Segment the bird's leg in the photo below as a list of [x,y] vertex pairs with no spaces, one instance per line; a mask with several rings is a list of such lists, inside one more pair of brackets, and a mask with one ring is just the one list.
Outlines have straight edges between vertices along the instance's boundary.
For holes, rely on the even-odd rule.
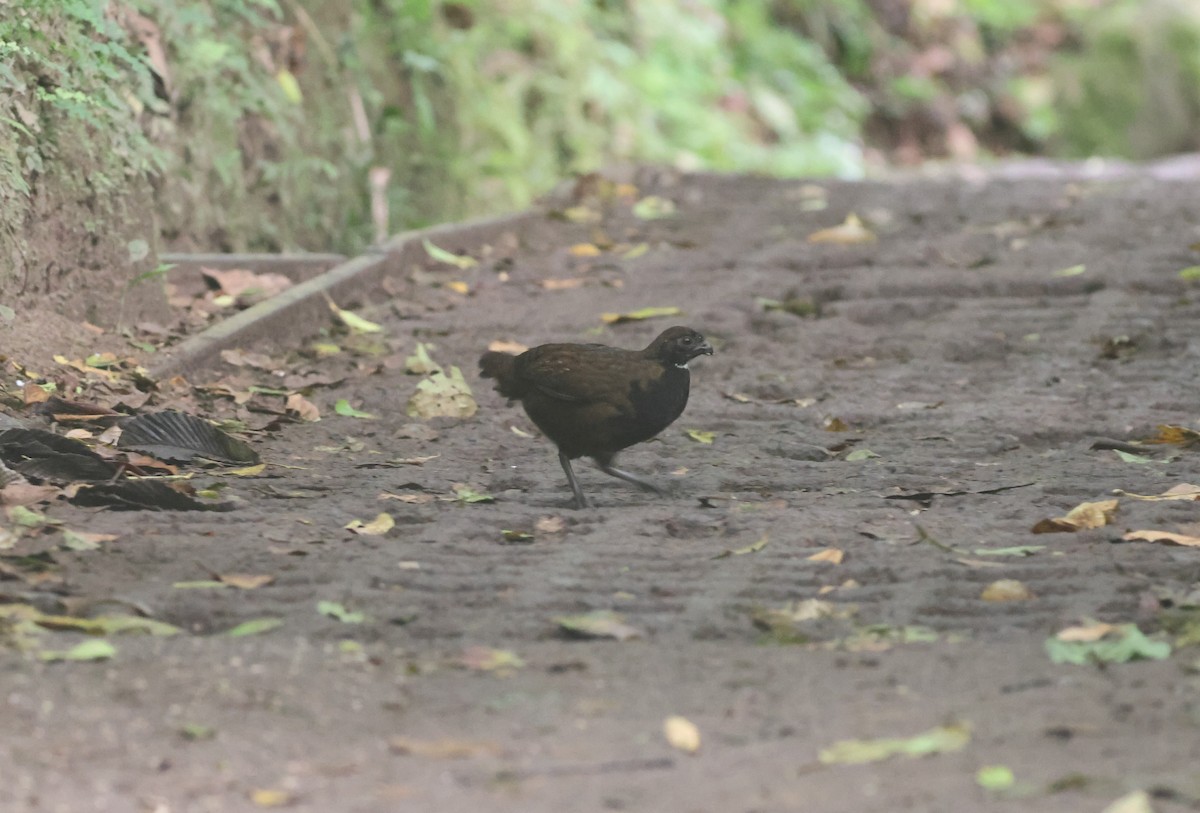
[[611,458],[607,459],[593,458],[601,470],[605,473],[609,475],[633,484],[645,490],[650,491],[661,496],[665,496],[666,492],[662,489],[651,482],[635,474],[616,468],[611,465]]
[[575,507],[578,509],[589,507],[589,504],[580,487],[572,467],[570,458],[565,453],[560,451],[559,456],[560,463],[567,477],[569,484],[574,496]]

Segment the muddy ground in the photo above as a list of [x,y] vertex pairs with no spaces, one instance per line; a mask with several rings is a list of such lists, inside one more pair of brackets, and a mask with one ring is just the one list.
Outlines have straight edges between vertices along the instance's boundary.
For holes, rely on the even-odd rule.
[[[1086,619],[1135,624],[1166,641],[1167,594],[1183,595],[1200,581],[1200,553],[1191,548],[1120,540],[1129,528],[1200,534],[1200,503],[1122,499],[1113,524],[1076,533],[1031,534],[1034,523],[1119,490],[1148,495],[1200,478],[1197,451],[1156,446],[1131,463],[1104,446],[1150,436],[1158,423],[1197,428],[1200,296],[1177,272],[1200,261],[1200,185],[1133,173],[1101,179],[1051,174],[1017,178],[822,185],[743,178],[690,178],[662,191],[678,205],[675,217],[643,222],[618,202],[601,226],[549,219],[493,248],[477,269],[430,265],[415,281],[391,280],[394,302],[366,296],[361,312],[384,325],[387,352],[403,356],[425,340],[437,361],[463,367],[480,406],[472,419],[432,421],[436,439],[417,438],[404,408],[418,381],[393,365],[346,354],[303,365],[345,381],[310,395],[325,416],[254,440],[270,467],[255,480],[202,475],[242,502],[233,513],[98,513],[55,503],[47,511],[73,528],[121,535],[98,550],[54,552],[68,597],[130,601],[189,633],[169,638],[120,636],[110,662],[45,663],[0,650],[0,809],[16,811],[238,811],[281,802],[298,811],[1028,811],[1099,810],[1130,791],[1147,789],[1157,812],[1200,808],[1200,649],[1181,647],[1165,660],[1095,666],[1052,664],[1045,639]],[[524,417],[475,376],[475,360],[490,341],[596,341],[638,348],[676,321],[704,331],[718,352],[693,364],[692,399],[682,419],[654,441],[625,452],[620,463],[671,487],[666,499],[637,491],[580,461],[576,468],[596,507],[575,512],[553,451]],[[856,765],[821,764],[819,753],[840,740],[912,736],[942,724],[969,727],[970,743],[954,752]],[[640,640],[569,640],[554,619],[603,609],[619,610]],[[765,611],[820,597],[833,615],[771,632],[753,623]],[[845,246],[805,240],[855,212],[879,239]],[[184,589],[172,585],[236,571],[277,577],[259,589]],[[464,650],[480,646],[515,652],[524,666],[495,670],[461,668]],[[671,747],[661,732],[668,715],[688,717],[703,737],[694,756]],[[683,315],[602,327],[601,313],[674,305]],[[1032,598],[985,602],[980,593],[996,579],[1019,579]],[[284,619],[278,630],[239,639],[219,634],[240,622],[266,616]],[[353,535],[343,526],[390,511],[397,525],[384,536]],[[980,788],[978,769],[1007,765],[1016,783],[1004,792]],[[597,257],[573,256],[568,247],[608,237],[627,246]],[[366,615],[346,624],[316,612],[321,599]],[[457,483],[496,497],[494,503],[451,501]],[[340,417],[331,408],[342,397],[377,420]],[[538,281],[578,277],[581,287],[546,291]],[[987,555],[1012,546],[1044,546],[1026,556]],[[845,554],[840,564],[809,558],[830,547]],[[453,279],[470,283],[467,297],[437,284]],[[792,301],[791,310],[767,310],[761,299]],[[714,433],[711,445],[690,438],[687,429]],[[505,540],[502,530],[531,532],[533,539]]]

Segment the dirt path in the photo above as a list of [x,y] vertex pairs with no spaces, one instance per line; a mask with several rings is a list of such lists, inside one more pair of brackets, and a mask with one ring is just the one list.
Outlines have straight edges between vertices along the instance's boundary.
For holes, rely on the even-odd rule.
[[[1161,632],[1169,614],[1163,595],[1184,595],[1200,581],[1200,555],[1190,548],[1119,540],[1128,528],[1154,528],[1200,535],[1200,502],[1122,500],[1114,524],[1077,533],[1031,534],[1034,523],[1120,490],[1151,495],[1200,477],[1197,452],[1163,446],[1130,463],[1095,441],[1149,437],[1159,423],[1197,428],[1200,299],[1177,272],[1198,262],[1200,186],[1132,176],[1101,181],[1036,180],[807,185],[751,179],[692,179],[666,191],[679,207],[675,217],[641,222],[620,204],[602,229],[643,256],[573,257],[567,247],[597,241],[596,225],[547,220],[470,271],[440,270],[395,285],[409,300],[361,311],[384,326],[393,353],[430,341],[435,360],[464,368],[481,408],[471,420],[435,420],[436,439],[414,439],[403,408],[417,381],[375,358],[338,356],[309,365],[346,380],[312,396],[326,418],[289,428],[259,443],[270,468],[259,480],[223,480],[245,506],[231,514],[97,514],[56,506],[50,512],[74,527],[122,534],[100,551],[55,553],[71,596],[133,601],[192,634],[167,638],[121,636],[108,663],[42,664],[0,651],[0,809],[18,811],[238,811],[281,801],[300,811],[847,811],[1098,810],[1129,791],[1148,789],[1157,812],[1200,808],[1200,695],[1196,649],[1180,648],[1167,660],[1096,666],[1053,665],[1042,646],[1056,631],[1089,618]],[[596,340],[636,348],[676,321],[704,331],[718,351],[694,364],[692,400],[684,417],[657,440],[623,454],[622,465],[673,485],[671,498],[649,497],[582,464],[576,467],[597,508],[575,512],[552,450],[523,417],[474,376],[474,361],[490,341]],[[817,754],[840,740],[909,737],[946,724],[970,729],[969,743],[953,752],[858,765],[821,765]],[[554,618],[610,608],[644,634],[640,640],[565,640]],[[867,220],[879,240],[850,245],[808,243],[806,236],[853,213]],[[274,574],[275,583],[253,590],[177,589],[174,584],[232,572]],[[683,715],[698,726],[704,742],[695,756],[671,748],[661,733],[666,716]],[[819,597],[821,618],[763,631],[765,612]],[[523,667],[460,669],[465,649],[483,646],[516,653]],[[677,305],[683,316],[599,328],[601,313]],[[1033,598],[984,602],[980,592],[996,579],[1019,579]],[[354,536],[343,526],[386,510],[397,522],[385,536]],[[995,764],[1012,768],[1016,785],[1000,793],[980,788],[976,771]],[[234,639],[216,633],[265,615],[285,622],[271,633]],[[316,612],[321,599],[367,615],[362,623],[344,624]],[[494,504],[446,500],[458,482],[495,496]],[[338,398],[379,417],[371,422],[332,414]],[[813,318],[764,308],[762,297],[818,311]],[[578,278],[580,287],[546,291],[539,280]],[[988,555],[1013,546],[1042,546],[1028,556]],[[843,552],[841,564],[810,558],[826,548]],[[429,282],[467,281],[469,297]],[[689,438],[686,429],[715,433],[710,445]],[[533,539],[505,540],[501,530],[529,531]],[[423,464],[378,465],[435,454]],[[759,550],[714,558],[765,541]]]

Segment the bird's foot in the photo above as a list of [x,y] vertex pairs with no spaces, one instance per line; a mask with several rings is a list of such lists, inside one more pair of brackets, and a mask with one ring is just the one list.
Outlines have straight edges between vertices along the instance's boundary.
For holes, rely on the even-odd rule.
[[666,496],[668,492],[646,479],[632,473],[607,465],[598,464],[600,469],[607,474],[635,485],[645,490],[656,494],[660,496]]

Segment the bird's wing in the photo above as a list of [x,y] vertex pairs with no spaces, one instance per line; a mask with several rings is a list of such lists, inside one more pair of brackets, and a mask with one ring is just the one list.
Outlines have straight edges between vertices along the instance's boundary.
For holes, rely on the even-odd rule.
[[640,361],[637,354],[601,345],[546,345],[522,355],[519,360],[517,373],[524,382],[550,398],[573,403],[592,403],[624,397],[633,366]]

